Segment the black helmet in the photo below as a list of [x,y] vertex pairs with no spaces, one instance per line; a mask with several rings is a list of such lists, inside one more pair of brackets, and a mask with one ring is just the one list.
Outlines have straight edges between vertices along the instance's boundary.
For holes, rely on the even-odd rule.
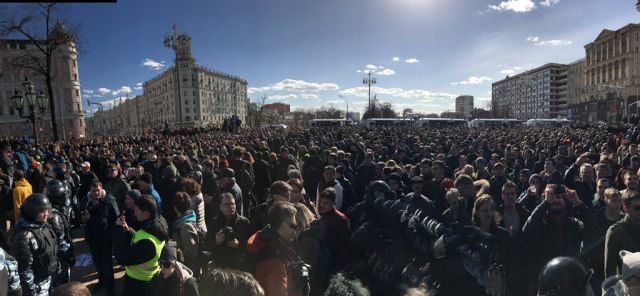
[[21,215],[27,220],[31,221],[35,221],[35,218],[38,213],[46,209],[52,209],[51,204],[49,200],[46,195],[40,193],[36,193],[29,196],[25,201],[21,208]]
[[63,206],[65,205],[70,192],[69,188],[66,184],[59,180],[53,179],[47,183],[47,197],[50,199],[51,203],[58,205]]
[[591,270],[587,271],[583,265],[575,259],[568,257],[556,257],[547,263],[539,274],[538,283],[538,295],[549,296],[576,296],[593,295],[587,293],[590,288],[588,284],[593,273]]
[[377,180],[369,184],[367,188],[367,199],[372,200],[376,199],[381,198],[385,200],[396,200],[395,194],[390,188],[387,183],[381,180]]

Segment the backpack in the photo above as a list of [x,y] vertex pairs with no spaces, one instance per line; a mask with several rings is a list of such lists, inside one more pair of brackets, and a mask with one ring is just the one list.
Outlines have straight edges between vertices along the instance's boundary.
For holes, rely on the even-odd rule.
[[[198,239],[196,245],[197,243],[197,253],[195,258],[195,262],[199,264],[200,267],[207,267],[210,255],[210,252],[205,249],[205,239],[206,235],[204,231],[197,225],[197,222],[185,222],[185,224],[191,224],[194,229],[196,230]],[[180,230],[176,233],[180,236]],[[178,260],[184,262],[184,258],[183,260]],[[181,242],[181,237],[180,240]]]

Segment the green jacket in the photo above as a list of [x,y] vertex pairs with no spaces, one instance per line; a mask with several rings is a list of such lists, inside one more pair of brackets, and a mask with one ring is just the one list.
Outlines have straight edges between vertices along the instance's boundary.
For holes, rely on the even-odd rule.
[[605,278],[621,273],[621,259],[619,253],[622,250],[633,252],[637,252],[640,251],[640,223],[633,223],[627,213],[624,218],[611,226],[606,233],[605,246],[605,261],[604,265],[605,271]]
[[110,178],[104,188],[106,192],[110,194],[115,198],[118,205],[120,209],[124,209],[123,207],[128,191],[130,191],[130,186],[122,177],[118,176],[117,178],[113,179]]

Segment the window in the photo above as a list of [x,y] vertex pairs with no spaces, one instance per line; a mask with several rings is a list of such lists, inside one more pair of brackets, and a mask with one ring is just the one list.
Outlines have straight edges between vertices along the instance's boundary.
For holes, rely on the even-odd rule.
[[13,116],[14,114],[15,116],[15,108],[13,106],[9,106],[9,115]]
[[71,103],[67,103],[65,104],[66,112],[72,112],[72,105]]
[[79,97],[80,95],[79,89],[75,89],[75,93],[76,97]]
[[72,67],[75,68],[77,67],[77,63],[75,59],[72,59]]

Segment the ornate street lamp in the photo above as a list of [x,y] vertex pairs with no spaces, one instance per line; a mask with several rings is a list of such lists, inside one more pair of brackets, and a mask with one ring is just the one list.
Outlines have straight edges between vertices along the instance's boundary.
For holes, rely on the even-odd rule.
[[[36,127],[36,120],[41,113],[43,115],[47,107],[48,99],[41,90],[38,94],[34,90],[34,84],[26,78],[22,85],[24,95],[21,95],[19,90],[14,90],[14,95],[10,97],[11,102],[18,111],[20,118],[25,118],[29,119],[32,125],[34,139],[37,145],[38,141]],[[24,109],[26,103],[28,111]]]

